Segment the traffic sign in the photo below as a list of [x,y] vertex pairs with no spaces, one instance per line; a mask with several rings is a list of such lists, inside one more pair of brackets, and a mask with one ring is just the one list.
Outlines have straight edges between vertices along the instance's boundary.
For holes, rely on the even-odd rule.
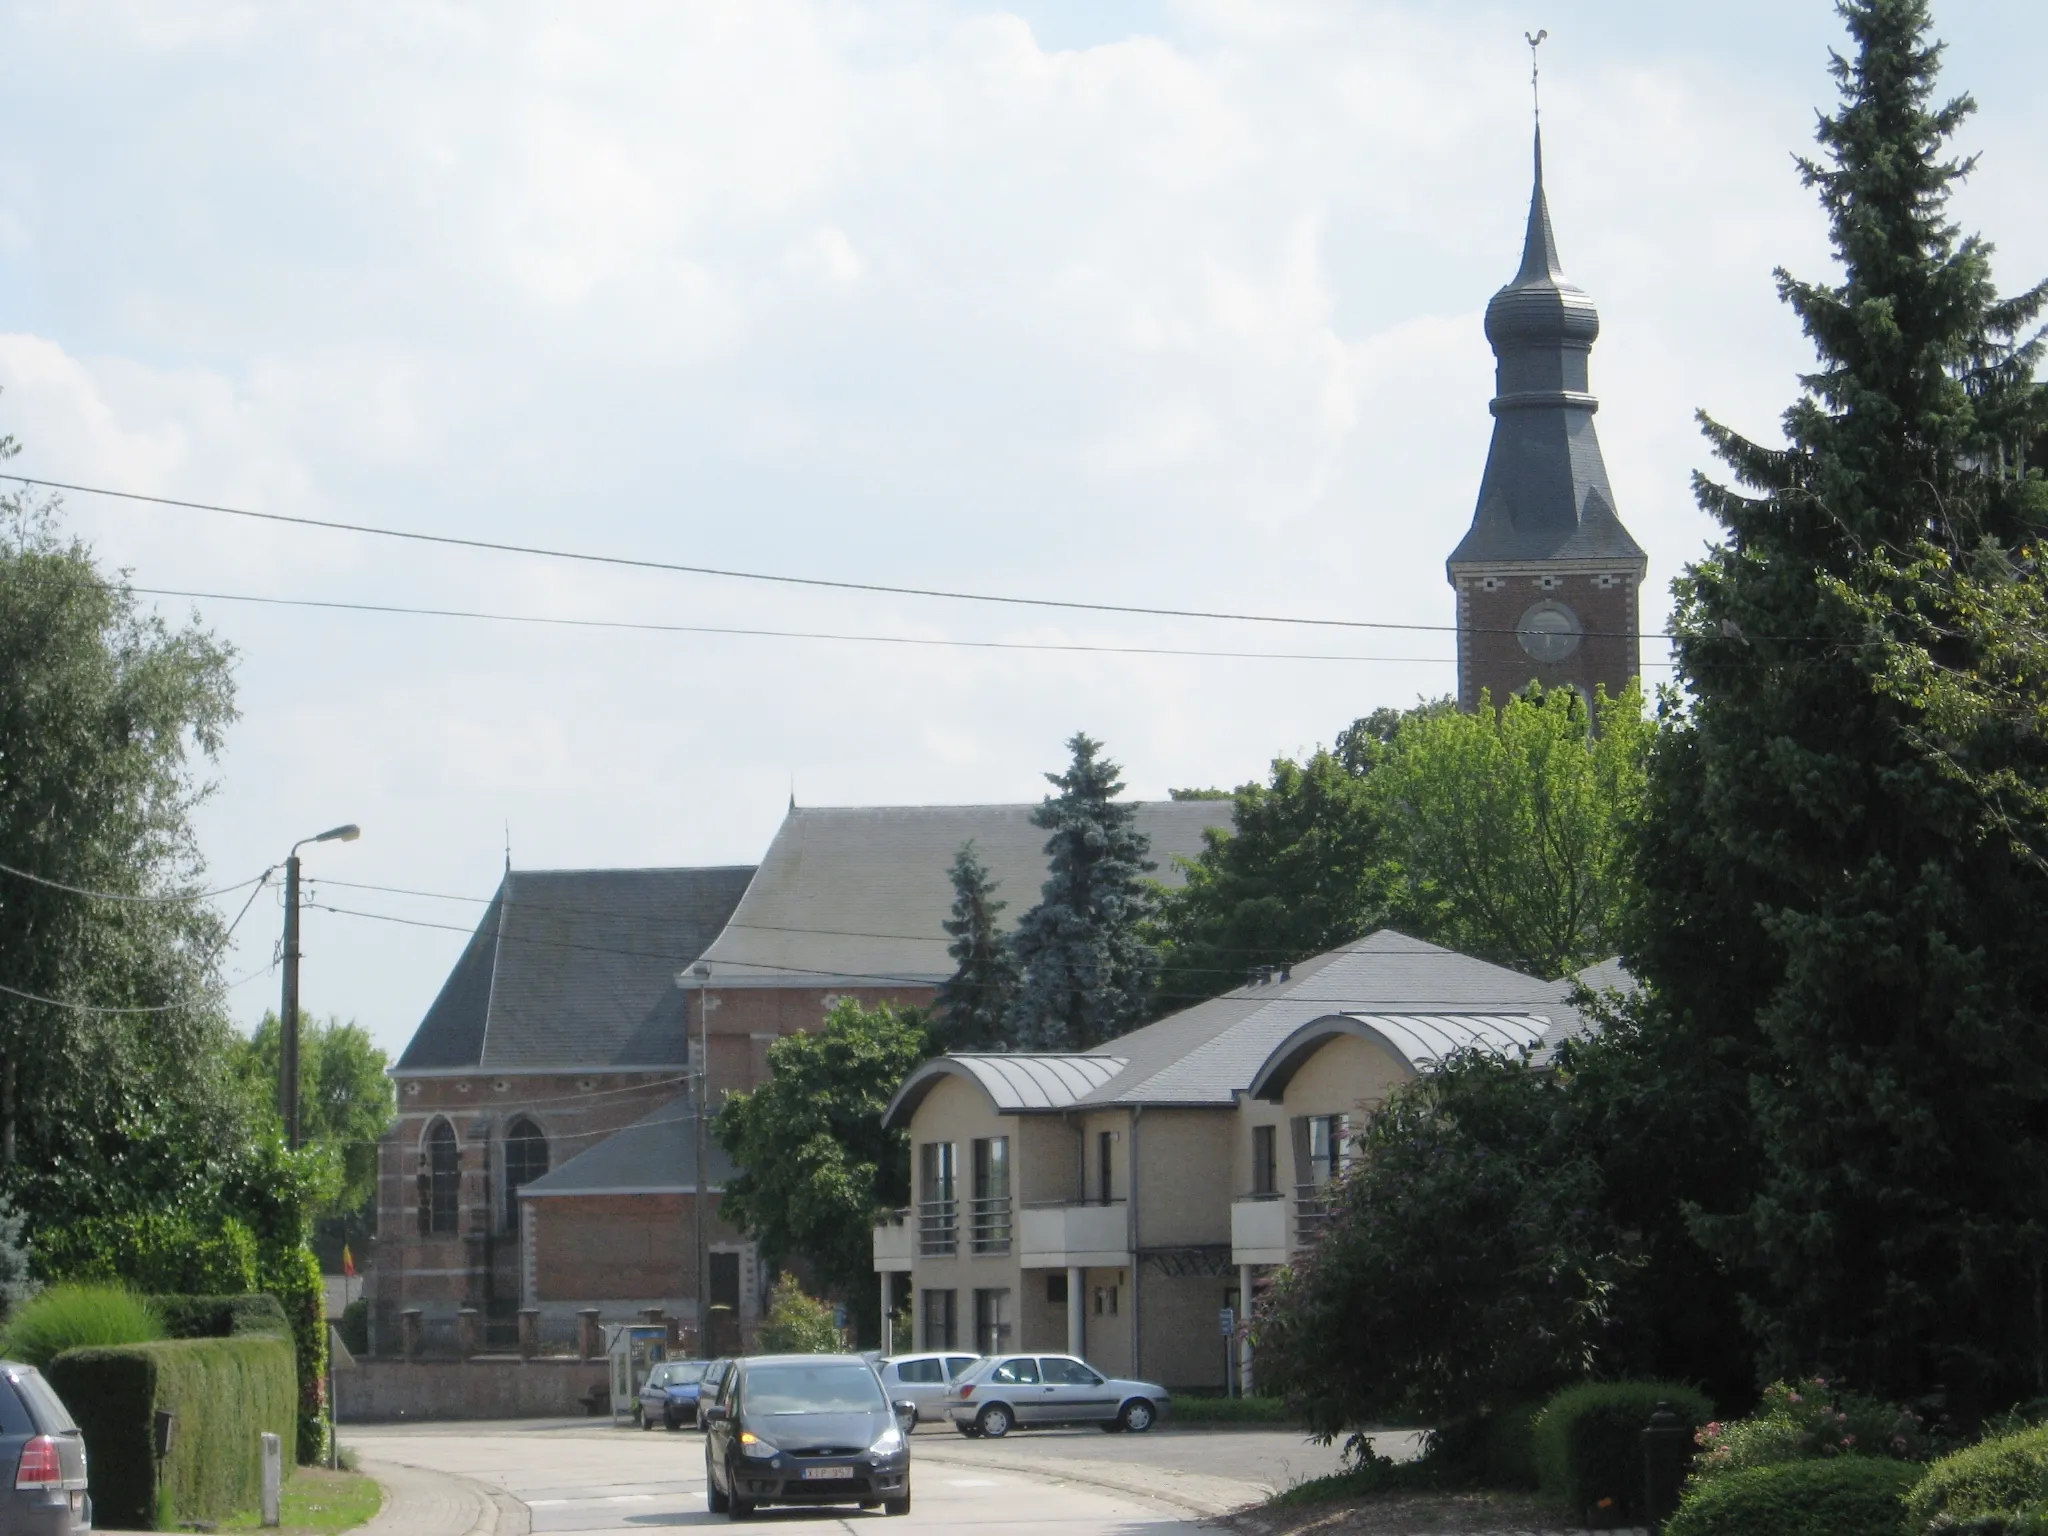
[[1234,1309],[1226,1306],[1219,1311],[1219,1330],[1221,1335],[1226,1338],[1232,1336],[1236,1329],[1236,1315]]

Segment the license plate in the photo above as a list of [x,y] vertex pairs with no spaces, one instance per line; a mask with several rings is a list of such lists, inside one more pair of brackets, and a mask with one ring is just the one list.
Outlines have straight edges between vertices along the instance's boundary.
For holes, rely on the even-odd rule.
[[850,1466],[825,1466],[804,1468],[803,1473],[803,1480],[827,1480],[852,1479],[855,1470]]
[[84,1495],[82,1491],[74,1490],[69,1493],[68,1499],[70,1511],[74,1516],[82,1513]]

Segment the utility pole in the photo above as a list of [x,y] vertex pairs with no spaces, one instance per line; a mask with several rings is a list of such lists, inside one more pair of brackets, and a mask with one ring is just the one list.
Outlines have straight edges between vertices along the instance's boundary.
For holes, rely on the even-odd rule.
[[695,1133],[695,1235],[697,1286],[698,1341],[700,1358],[711,1359],[708,1226],[706,1191],[708,1186],[708,1136],[707,1132],[709,1059],[708,1046],[708,994],[705,987],[711,973],[709,965],[700,961],[693,966],[700,1016],[698,1066],[695,1076],[696,1098]]
[[351,842],[360,837],[360,828],[354,824],[345,824],[294,844],[286,860],[284,933],[282,951],[282,978],[279,1107],[289,1149],[298,1150],[301,1139],[299,1072],[300,857],[297,850],[306,844],[334,841]]

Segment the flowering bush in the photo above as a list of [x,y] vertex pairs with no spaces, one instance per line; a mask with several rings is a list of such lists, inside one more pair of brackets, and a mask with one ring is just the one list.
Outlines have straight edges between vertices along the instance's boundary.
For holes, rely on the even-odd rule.
[[1924,1422],[1912,1411],[1840,1389],[1821,1376],[1793,1383],[1777,1382],[1766,1389],[1760,1409],[1746,1420],[1708,1422],[1694,1436],[1701,1450],[1694,1464],[1694,1481],[1705,1481],[1727,1473],[1757,1467],[1854,1454],[1916,1462],[1926,1458],[1928,1446]]

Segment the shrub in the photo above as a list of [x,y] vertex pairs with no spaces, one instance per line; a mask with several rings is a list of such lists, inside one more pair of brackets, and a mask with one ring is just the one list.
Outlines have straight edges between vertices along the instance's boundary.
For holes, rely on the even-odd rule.
[[1678,1512],[1664,1525],[1664,1536],[1897,1536],[1901,1529],[1902,1498],[1923,1473],[1920,1467],[1894,1460],[1850,1454],[1827,1460],[1807,1460],[1728,1472],[1689,1489]]
[[314,1253],[302,1243],[282,1246],[265,1253],[260,1287],[276,1298],[286,1317],[295,1347],[299,1393],[296,1459],[302,1464],[318,1464],[326,1460],[327,1436],[326,1400],[327,1348],[324,1282]]
[[278,1299],[266,1293],[224,1296],[185,1295],[148,1297],[147,1302],[161,1317],[165,1337],[181,1339],[233,1337],[251,1335],[291,1336],[290,1324]]
[[841,1336],[832,1307],[805,1294],[793,1276],[785,1273],[779,1276],[771,1294],[769,1309],[760,1332],[760,1347],[763,1353],[830,1353],[842,1348]]
[[[257,1503],[261,1485],[260,1434],[279,1433],[289,1446],[294,1427],[296,1391],[291,1350],[285,1339],[253,1335],[69,1350],[50,1363],[47,1375],[85,1434],[96,1523],[103,1529],[145,1529],[164,1521],[216,1520]],[[172,1451],[159,1468],[154,1452],[154,1415],[160,1408],[177,1416]]]
[[1957,1521],[1976,1516],[2003,1515],[2048,1500],[2048,1426],[1994,1437],[1934,1461],[1907,1502],[1908,1528],[1915,1531],[1935,1529],[1934,1521],[1943,1515]]
[[1532,1429],[1532,1449],[1539,1485],[1548,1497],[1590,1522],[1597,1518],[1607,1523],[1641,1523],[1645,1500],[1645,1464],[1640,1435],[1660,1403],[1667,1404],[1689,1432],[1711,1419],[1711,1404],[1697,1391],[1681,1384],[1653,1382],[1584,1383],[1555,1394],[1536,1417]]
[[8,1322],[3,1346],[8,1357],[41,1368],[63,1351],[88,1346],[139,1344],[163,1337],[162,1322],[143,1297],[118,1287],[78,1284],[54,1285],[23,1305]]
[[344,1345],[352,1354],[363,1356],[369,1354],[369,1304],[367,1298],[360,1298],[346,1305],[336,1327]]
[[46,1278],[130,1284],[145,1292],[212,1295],[242,1294],[258,1289],[258,1244],[248,1225],[233,1217],[207,1213],[196,1215],[176,1210],[89,1218],[39,1233],[35,1244],[37,1267]]
[[1759,1410],[1744,1420],[1703,1425],[1696,1437],[1701,1450],[1694,1467],[1695,1480],[1707,1480],[1734,1470],[1856,1453],[1912,1461],[1925,1460],[1928,1442],[1923,1421],[1908,1409],[1833,1387],[1825,1378],[1813,1377],[1794,1383],[1777,1382],[1765,1389]]
[[0,1321],[12,1315],[16,1308],[33,1297],[40,1288],[31,1271],[32,1258],[25,1232],[26,1218],[17,1212],[10,1202],[0,1198]]

